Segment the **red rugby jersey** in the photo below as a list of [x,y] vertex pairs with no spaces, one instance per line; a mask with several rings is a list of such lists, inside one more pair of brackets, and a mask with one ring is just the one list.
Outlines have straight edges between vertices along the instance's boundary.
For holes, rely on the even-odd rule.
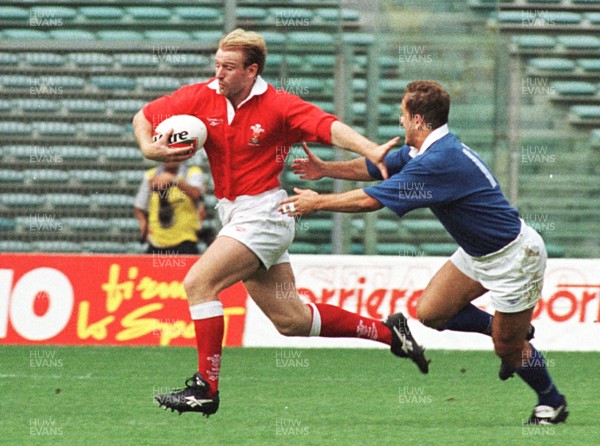
[[215,196],[232,200],[241,195],[256,195],[279,186],[279,175],[284,167],[286,157],[291,145],[305,141],[331,145],[331,126],[338,118],[292,94],[276,89],[258,76],[249,98],[235,110],[225,97],[217,93],[218,83],[214,80],[182,87],[173,93],[154,100],[145,106],[143,110],[145,116],[154,128],[167,117],[180,114],[194,115],[204,122],[208,130],[208,137],[204,146],[208,158],[215,187]]

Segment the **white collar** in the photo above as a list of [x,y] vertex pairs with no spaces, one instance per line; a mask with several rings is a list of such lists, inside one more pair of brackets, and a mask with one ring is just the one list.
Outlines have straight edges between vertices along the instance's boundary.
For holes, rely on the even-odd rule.
[[448,124],[444,124],[434,130],[427,136],[422,145],[420,149],[418,149],[415,147],[411,146],[411,150],[408,155],[413,158],[424,153],[431,145],[448,134],[449,132]]
[[[253,97],[259,95],[263,94],[267,91],[268,85],[266,81],[259,75],[256,79],[254,84],[247,98],[238,105],[238,108]],[[235,110],[233,106],[230,101],[226,97],[227,104],[227,108],[228,122],[230,125],[232,121],[235,114]],[[215,79],[208,84],[208,88],[215,90],[219,95],[220,93],[218,87],[218,81],[219,80]]]

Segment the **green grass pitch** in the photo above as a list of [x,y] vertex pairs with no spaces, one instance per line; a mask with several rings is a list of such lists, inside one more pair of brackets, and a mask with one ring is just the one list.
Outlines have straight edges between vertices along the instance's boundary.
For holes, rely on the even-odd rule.
[[355,349],[225,349],[220,386],[221,404],[219,411],[208,419],[196,413],[177,414],[160,410],[153,400],[153,394],[184,385],[183,381],[195,372],[196,350],[188,348],[2,346],[0,352],[0,444],[14,445],[37,444],[96,445],[277,445],[500,445],[519,444],[570,445],[600,445],[599,404],[600,353],[546,353],[549,368],[560,390],[567,395],[571,412],[566,424],[547,427],[522,426],[536,401],[534,394],[518,377],[502,383],[497,377],[498,361],[491,352],[427,351],[432,363],[429,375],[422,375],[411,362],[393,357],[387,350]]

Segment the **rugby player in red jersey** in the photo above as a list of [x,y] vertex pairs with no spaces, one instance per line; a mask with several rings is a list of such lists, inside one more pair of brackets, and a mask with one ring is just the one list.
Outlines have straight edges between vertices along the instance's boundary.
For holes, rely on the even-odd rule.
[[224,328],[223,308],[217,293],[242,280],[248,293],[281,334],[291,336],[361,337],[389,345],[394,355],[411,358],[423,373],[428,373],[428,361],[412,336],[402,313],[391,314],[385,321],[369,319],[328,304],[306,304],[298,297],[277,300],[276,288],[283,285],[286,290],[295,290],[295,281],[287,250],[294,237],[295,220],[278,212],[278,203],[287,197],[286,191],[280,188],[278,177],[284,167],[284,159],[291,145],[305,141],[337,146],[367,157],[387,177],[384,156],[398,141],[398,137],[382,145],[371,142],[330,114],[292,94],[277,90],[261,77],[266,58],[266,44],[259,34],[238,29],[221,39],[215,58],[215,77],[207,82],[185,86],[170,95],[154,100],[137,113],[133,120],[134,134],[145,157],[159,162],[184,161],[194,154],[187,148],[172,149],[167,146],[168,132],[158,141],[152,142],[153,128],[167,117],[179,114],[195,115],[207,125],[208,137],[204,146],[215,185],[214,193],[219,200],[217,208],[223,228],[216,239],[189,271],[184,282],[196,335],[198,355],[198,370],[181,391],[155,396],[161,407],[179,411],[196,411],[207,416],[216,412],[219,406],[218,385]]

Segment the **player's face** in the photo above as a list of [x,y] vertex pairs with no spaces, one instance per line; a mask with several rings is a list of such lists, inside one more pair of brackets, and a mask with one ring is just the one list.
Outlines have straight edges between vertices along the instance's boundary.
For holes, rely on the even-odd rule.
[[419,131],[424,129],[425,124],[421,115],[415,114],[410,113],[406,107],[404,98],[401,104],[401,109],[400,124],[404,127],[405,131],[405,144],[417,147],[419,143],[416,138],[419,133]]
[[257,66],[254,64],[244,68],[244,55],[242,51],[226,51],[219,49],[216,54],[215,59],[215,76],[218,81],[219,87],[219,93],[223,95],[233,102],[237,100],[243,100],[249,93],[255,80]]
[[413,121],[414,117],[407,111],[405,104],[405,100],[403,100],[400,107],[401,111],[400,122],[401,126],[405,128],[405,144],[413,146],[415,144],[414,139],[414,125]]

